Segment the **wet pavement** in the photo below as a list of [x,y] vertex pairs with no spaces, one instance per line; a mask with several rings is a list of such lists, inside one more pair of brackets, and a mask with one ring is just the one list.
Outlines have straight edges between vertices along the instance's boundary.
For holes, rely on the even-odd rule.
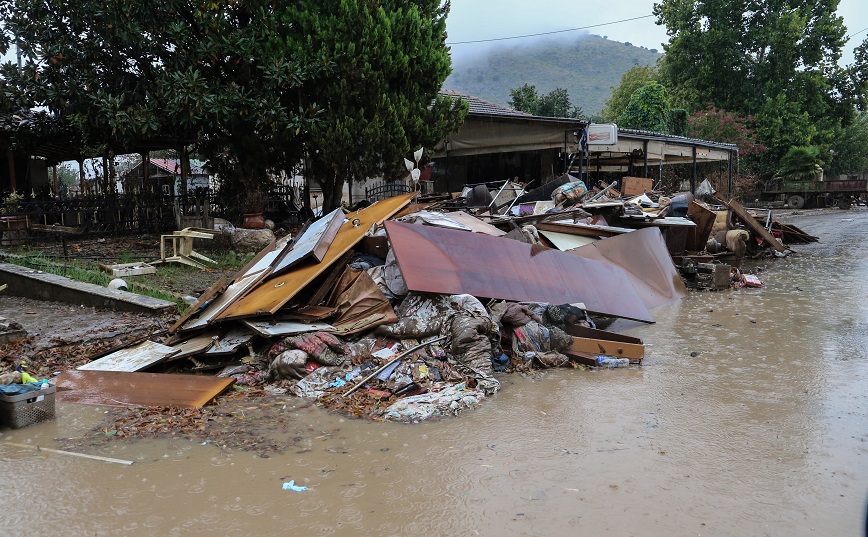
[[[10,447],[2,441],[56,447],[55,438],[81,435],[104,416],[105,408],[58,404],[56,421],[0,434],[0,535],[216,535],[624,535],[803,536],[859,535],[863,531],[868,485],[868,297],[868,209],[846,211],[830,210],[784,219],[821,238],[821,243],[793,247],[799,254],[788,259],[760,261],[756,269],[765,287],[718,293],[694,293],[679,303],[654,309],[655,325],[620,322],[610,328],[645,339],[650,351],[642,368],[594,371],[554,370],[532,377],[506,376],[500,393],[456,419],[413,425],[365,422],[341,418],[314,407],[300,406],[277,432],[293,448],[265,459],[255,452],[228,452],[213,444],[183,439],[102,443],[80,451],[136,461],[129,467]],[[289,480],[309,488],[301,492],[280,489]]]

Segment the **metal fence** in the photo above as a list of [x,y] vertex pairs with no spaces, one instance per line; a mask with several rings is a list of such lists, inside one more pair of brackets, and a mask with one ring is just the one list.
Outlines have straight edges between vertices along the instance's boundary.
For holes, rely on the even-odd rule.
[[365,199],[370,202],[374,202],[391,197],[408,193],[412,191],[412,187],[403,181],[381,181],[383,182],[373,183],[365,188]]

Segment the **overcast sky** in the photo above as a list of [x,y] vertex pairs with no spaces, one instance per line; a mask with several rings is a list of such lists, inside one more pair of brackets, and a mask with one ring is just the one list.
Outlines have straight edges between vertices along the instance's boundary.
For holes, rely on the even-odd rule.
[[[583,0],[453,0],[450,14],[447,20],[448,43],[514,36],[570,29],[644,16],[652,13],[653,0],[613,0],[606,2]],[[665,30],[656,24],[654,16],[643,19],[597,27],[581,31],[606,36],[610,39],[662,51],[662,44],[668,40]],[[843,17],[849,35],[868,27],[868,0],[840,0],[838,13]],[[868,31],[863,31],[844,45],[842,65],[853,63],[853,50],[868,35]],[[455,57],[480,51],[495,44],[457,44],[451,45]],[[520,39],[499,42],[515,45],[531,39]],[[579,35],[580,32],[570,32],[565,35]]]

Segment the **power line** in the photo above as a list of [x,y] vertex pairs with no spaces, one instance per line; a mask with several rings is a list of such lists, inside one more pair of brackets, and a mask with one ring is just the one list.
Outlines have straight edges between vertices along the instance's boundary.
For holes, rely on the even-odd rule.
[[859,31],[851,34],[845,37],[845,39],[849,39],[859,34],[868,30],[868,27],[866,27]]
[[457,42],[447,42],[446,45],[455,45],[479,43],[518,39],[523,38],[541,36],[575,31],[599,27],[648,18],[656,15],[648,15],[614,21],[581,27],[562,30],[515,36],[476,40]]

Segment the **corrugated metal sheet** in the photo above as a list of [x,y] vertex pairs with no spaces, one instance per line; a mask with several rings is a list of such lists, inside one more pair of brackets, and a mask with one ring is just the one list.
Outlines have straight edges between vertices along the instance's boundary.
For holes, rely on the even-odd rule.
[[608,263],[623,270],[645,305],[649,309],[687,296],[687,290],[674,265],[662,235],[658,228],[645,228],[636,231],[604,239],[589,245],[570,250],[567,253]]
[[452,294],[466,293],[479,297],[524,301],[537,301],[558,304],[583,302],[590,312],[648,322],[655,322],[623,270],[606,263],[589,259],[576,262],[577,257],[560,251],[480,234],[388,221],[385,226],[407,287],[412,291]]

